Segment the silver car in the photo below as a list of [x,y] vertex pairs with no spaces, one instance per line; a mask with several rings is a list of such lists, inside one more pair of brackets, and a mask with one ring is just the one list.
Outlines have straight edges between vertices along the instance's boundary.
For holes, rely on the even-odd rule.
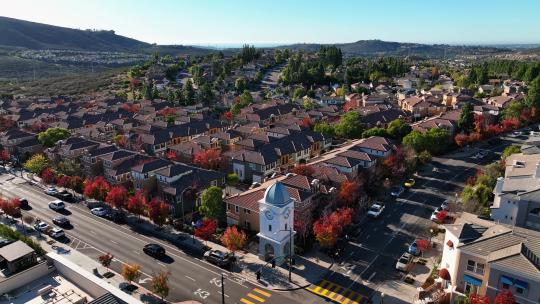
[[398,260],[396,264],[396,269],[400,271],[407,271],[408,269],[408,267],[411,262],[413,258],[413,256],[409,253],[406,252],[402,254],[402,255]]

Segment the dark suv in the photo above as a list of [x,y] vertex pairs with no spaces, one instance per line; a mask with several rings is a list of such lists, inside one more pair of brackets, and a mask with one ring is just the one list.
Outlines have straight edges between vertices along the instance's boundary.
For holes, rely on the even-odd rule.
[[73,195],[67,191],[65,190],[63,190],[54,195],[56,197],[66,202],[73,202]]
[[120,224],[125,223],[125,220],[126,218],[124,213],[118,210],[115,210],[113,209],[105,215],[105,218],[114,222],[115,223]]
[[143,252],[153,257],[157,258],[161,258],[165,256],[165,250],[162,246],[157,244],[151,243],[152,244],[148,244],[143,247]]
[[210,250],[204,253],[204,259],[209,262],[219,266],[222,267],[228,266],[230,265],[232,260],[232,256],[219,250]]

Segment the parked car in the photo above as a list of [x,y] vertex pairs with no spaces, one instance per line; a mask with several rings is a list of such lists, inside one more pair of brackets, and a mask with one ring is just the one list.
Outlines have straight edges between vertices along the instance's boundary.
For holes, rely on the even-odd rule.
[[51,201],[49,204],[49,208],[56,211],[61,211],[65,209],[65,203],[63,201],[59,200],[54,200],[56,201]]
[[52,222],[57,225],[63,227],[71,225],[69,219],[63,216],[60,216],[53,218]]
[[408,267],[411,262],[413,258],[413,257],[410,253],[406,252],[401,255],[396,264],[396,269],[400,271],[407,271],[408,269]]
[[404,186],[407,188],[412,188],[415,184],[415,180],[413,179],[409,179],[405,181]]
[[209,250],[204,253],[204,259],[209,262],[221,267],[227,266],[230,265],[230,264],[232,260],[232,256],[219,250]]
[[57,239],[61,238],[65,236],[63,229],[57,228],[53,228],[50,232],[49,236],[50,235],[53,238]]
[[391,195],[392,196],[397,197],[401,196],[401,195],[404,191],[405,189],[401,186],[397,186],[392,188],[390,193]]
[[49,230],[50,228],[50,227],[47,223],[43,222],[38,222],[34,225],[34,229],[41,232],[45,232]]
[[438,214],[442,212],[447,213],[440,207],[438,207],[432,214],[430,217],[430,220],[436,222],[440,222],[440,221],[444,222],[444,219],[440,220],[439,217],[441,216]]
[[367,213],[368,216],[374,218],[378,218],[384,210],[385,208],[384,204],[380,203],[374,203],[370,208]]
[[535,136],[533,137],[540,136],[540,132],[538,131],[530,131],[530,136]]
[[27,199],[25,198],[19,198],[20,208],[25,209],[29,208],[29,203]]
[[507,136],[512,137],[519,137],[523,135],[523,132],[519,131],[514,131]]
[[105,217],[107,215],[108,211],[106,208],[100,207],[95,208],[91,209],[91,213],[97,216],[101,217]]
[[58,190],[54,187],[49,187],[44,190],[44,193],[48,195],[55,196],[58,194]]
[[165,250],[162,246],[158,244],[151,243],[146,245],[143,248],[143,252],[151,256],[156,258],[160,258],[165,256]]
[[109,206],[105,203],[94,199],[90,199],[85,201],[86,205],[90,210],[96,208],[101,207],[106,208]]
[[414,256],[418,256],[420,255],[420,251],[417,246],[416,240],[415,240],[409,245],[408,252]]
[[449,202],[450,201],[446,200],[441,204],[440,208],[443,210],[448,211],[449,209]]

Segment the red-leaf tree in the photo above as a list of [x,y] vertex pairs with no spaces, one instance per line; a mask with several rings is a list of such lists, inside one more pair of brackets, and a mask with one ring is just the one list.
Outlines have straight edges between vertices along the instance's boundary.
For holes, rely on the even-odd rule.
[[148,216],[152,221],[153,222],[160,227],[164,225],[168,216],[169,216],[170,210],[168,204],[163,201],[159,198],[154,198],[147,204],[146,209],[146,211]]
[[454,138],[454,140],[459,147],[462,147],[467,145],[468,143],[469,145],[469,137],[468,135],[463,133],[458,133]]
[[318,219],[320,220],[315,221],[313,225],[313,231],[315,236],[321,247],[327,248],[332,247],[337,243],[338,234],[335,227],[328,221],[322,219]]
[[507,289],[504,289],[500,291],[495,298],[495,304],[515,304],[516,302],[514,297],[511,291]]
[[169,150],[166,154],[166,158],[169,160],[175,160],[177,159],[177,155],[176,151],[172,150]]
[[217,226],[217,220],[208,218],[204,219],[199,227],[195,229],[195,236],[196,236],[206,241],[207,240],[216,232]]
[[4,149],[0,150],[0,161],[4,164],[10,160],[10,154],[8,150],[7,149]]
[[444,222],[446,219],[447,215],[447,211],[443,210],[440,211],[436,214],[437,220],[439,223],[444,223]]
[[127,198],[128,194],[126,188],[122,186],[115,186],[111,188],[106,197],[106,202],[110,204],[111,206],[122,210],[126,207],[127,203]]
[[345,181],[341,183],[337,196],[338,202],[338,203],[343,206],[351,206],[355,202],[358,197],[359,192],[360,188],[360,184],[356,181]]
[[56,175],[54,171],[51,168],[47,167],[43,169],[40,176],[43,182],[47,184],[54,184],[56,181]]
[[484,115],[475,115],[474,122],[474,127],[475,133],[482,134],[484,134],[486,125]]
[[69,182],[70,184],[71,177],[66,175],[60,174],[56,179],[56,185],[60,187],[69,187]]
[[506,132],[516,129],[520,128],[521,127],[521,123],[518,118],[505,118],[501,123],[502,129]]
[[314,174],[315,170],[311,166],[304,164],[300,164],[291,169],[291,172],[297,174],[305,176],[310,177]]
[[110,190],[110,186],[108,182],[101,176],[96,176],[93,180],[87,179],[84,183],[84,195],[91,198],[102,201],[106,199],[107,195]]
[[303,118],[300,124],[300,126],[308,128],[312,126],[313,124],[312,120],[308,117],[304,117],[306,118]]
[[228,112],[223,113],[222,118],[223,120],[230,121],[233,119],[233,116],[231,112],[230,111],[226,111]]
[[0,199],[0,209],[2,209],[5,214],[12,217],[16,217],[20,216],[20,202],[19,198],[14,198],[10,200]]
[[478,294],[471,294],[469,298],[469,303],[472,304],[489,304],[490,302],[488,297],[486,296],[482,296]]
[[235,252],[244,248],[247,240],[247,237],[244,231],[240,230],[235,226],[229,226],[225,231],[221,239],[222,243],[232,252],[234,257]]
[[127,203],[127,209],[132,213],[136,215],[140,218],[140,216],[144,214],[146,204],[147,205],[148,205],[146,192],[143,190],[138,190],[135,194],[135,195],[129,197]]
[[496,136],[502,133],[503,131],[501,126],[496,124],[491,124],[487,126],[486,133],[490,136]]
[[416,244],[419,251],[423,253],[424,252],[428,251],[431,247],[429,240],[425,239],[418,239],[420,240],[416,240]]
[[207,149],[209,150],[204,150],[199,152],[194,155],[193,159],[193,163],[198,165],[203,168],[208,169],[217,169],[218,166],[220,162],[221,155],[221,151],[216,149]]

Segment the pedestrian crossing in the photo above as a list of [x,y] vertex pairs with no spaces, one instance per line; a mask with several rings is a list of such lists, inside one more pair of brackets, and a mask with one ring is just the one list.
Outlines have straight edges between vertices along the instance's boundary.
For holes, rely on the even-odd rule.
[[248,292],[245,297],[240,298],[240,302],[244,304],[252,304],[263,303],[272,296],[271,293],[266,290],[264,290],[257,288],[255,288]]
[[359,293],[332,282],[325,280],[323,280],[318,283],[307,288],[311,292],[323,297],[327,298],[337,303],[344,304],[363,304],[367,302],[367,298]]

